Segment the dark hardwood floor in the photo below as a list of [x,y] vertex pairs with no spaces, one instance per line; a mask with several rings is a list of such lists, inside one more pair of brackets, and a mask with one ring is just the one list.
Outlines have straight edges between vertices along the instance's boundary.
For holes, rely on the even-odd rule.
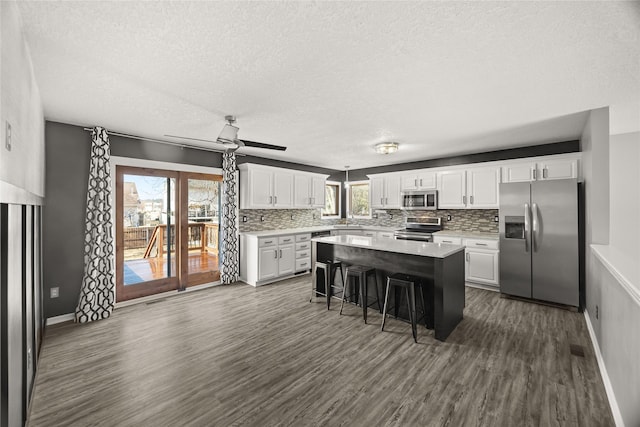
[[[319,425],[367,426],[380,425],[415,426],[609,426],[614,424],[582,314],[503,298],[493,292],[467,287],[464,319],[445,343],[433,339],[433,332],[419,326],[417,344],[413,343],[409,324],[390,318],[380,333],[381,315],[370,309],[367,326],[363,323],[361,308],[349,305],[340,317],[338,299],[327,312],[323,298],[309,304],[310,275],[258,288],[244,285],[221,286],[115,310],[111,318],[85,325],[67,324],[48,327],[41,355],[29,426],[296,426]],[[570,345],[582,346],[584,357],[571,354]]]

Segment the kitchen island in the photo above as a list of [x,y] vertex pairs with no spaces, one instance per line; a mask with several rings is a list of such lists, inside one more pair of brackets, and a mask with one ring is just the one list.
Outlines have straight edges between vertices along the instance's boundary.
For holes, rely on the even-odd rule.
[[[315,271],[315,262],[322,262],[337,259],[347,264],[358,264],[376,268],[384,280],[378,280],[384,292],[386,285],[386,274],[401,273],[412,275],[420,279],[431,291],[425,293],[424,302],[428,312],[427,325],[433,326],[436,339],[444,341],[462,319],[465,299],[464,267],[464,246],[459,245],[431,243],[406,240],[379,239],[363,236],[342,235],[312,239],[312,271]],[[322,283],[317,283],[318,289],[323,288]],[[317,280],[314,274],[313,280]]]

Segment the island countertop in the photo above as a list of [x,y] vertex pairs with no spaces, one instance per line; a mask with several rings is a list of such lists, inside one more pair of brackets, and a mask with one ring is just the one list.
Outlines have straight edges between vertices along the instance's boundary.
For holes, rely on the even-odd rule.
[[379,239],[373,237],[349,235],[341,235],[339,236],[319,237],[311,240],[318,243],[324,243],[375,250],[380,251],[414,255],[435,258],[444,258],[449,256],[458,252],[464,251],[465,247],[461,245],[413,241],[409,240]]

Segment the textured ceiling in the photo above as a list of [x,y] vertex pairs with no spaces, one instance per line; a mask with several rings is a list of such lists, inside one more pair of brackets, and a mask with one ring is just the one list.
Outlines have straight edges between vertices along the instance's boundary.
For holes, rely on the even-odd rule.
[[[611,105],[637,103],[640,99],[640,3],[636,2],[72,2],[23,2],[19,4],[47,119],[83,125],[101,125],[116,131],[163,139],[166,133],[214,140],[224,123],[224,114],[236,114],[241,138],[288,146],[287,152],[243,148],[244,153],[338,169],[366,167],[576,138],[585,124],[585,110]],[[386,156],[373,153],[373,144],[390,140],[401,143],[398,153]]]

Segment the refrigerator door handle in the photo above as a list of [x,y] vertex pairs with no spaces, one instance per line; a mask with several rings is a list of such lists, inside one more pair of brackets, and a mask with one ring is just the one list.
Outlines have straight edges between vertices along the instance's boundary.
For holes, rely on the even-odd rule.
[[530,215],[529,204],[525,202],[524,207],[524,232],[525,248],[525,252],[529,252],[529,244],[530,228]]
[[537,244],[539,229],[539,228],[538,208],[536,203],[533,203],[532,206],[533,219],[532,222],[532,251],[537,251]]

